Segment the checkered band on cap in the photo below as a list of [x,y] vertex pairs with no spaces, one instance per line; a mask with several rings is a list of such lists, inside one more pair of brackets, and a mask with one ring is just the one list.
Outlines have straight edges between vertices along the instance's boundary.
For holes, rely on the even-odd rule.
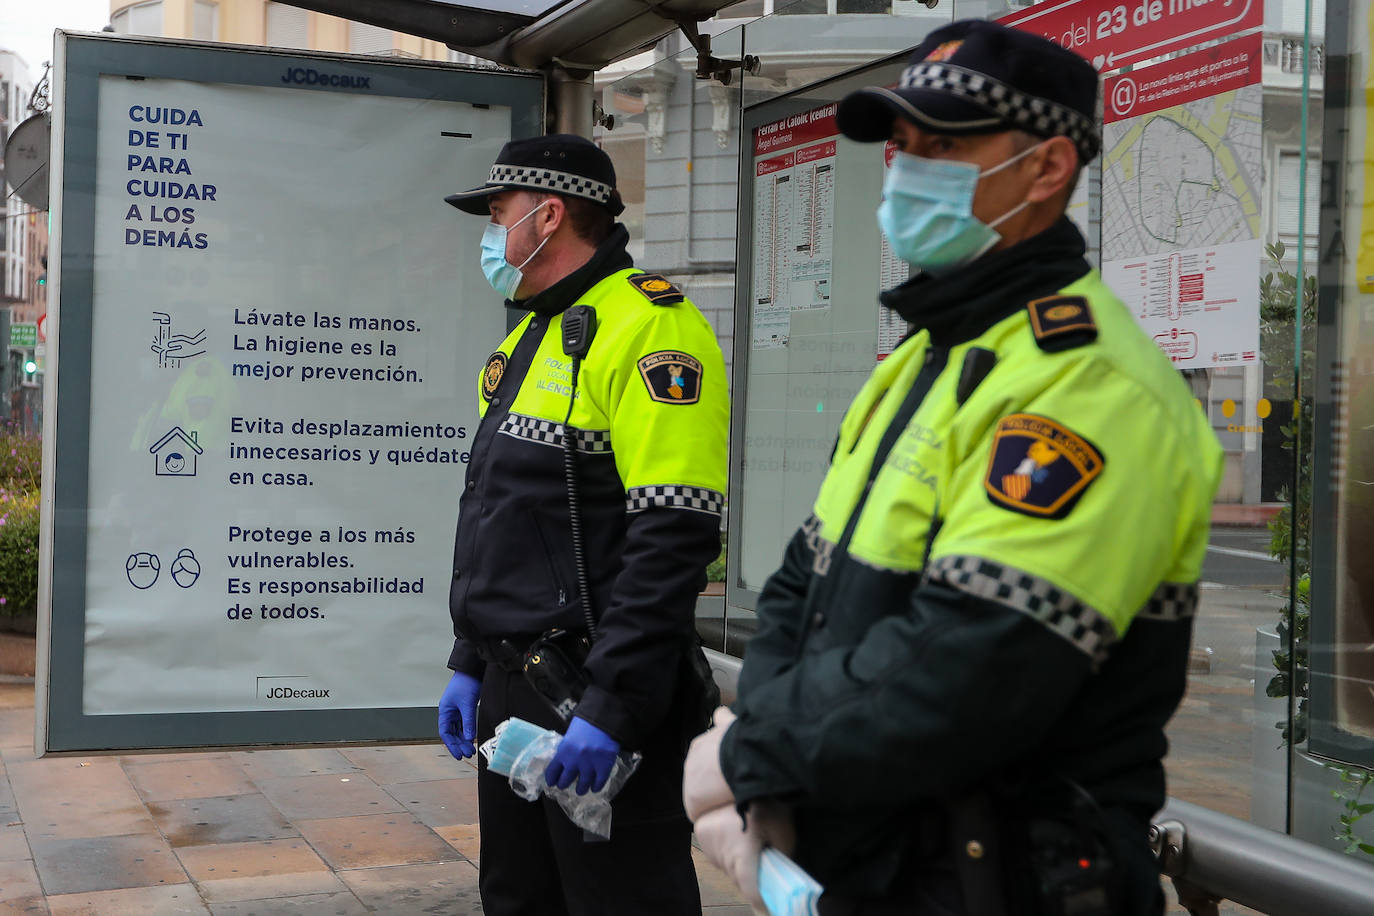
[[[520,414],[508,414],[499,430],[502,434],[536,443],[564,448],[563,424]],[[607,454],[612,452],[609,430],[587,430],[574,428],[577,450],[584,453]]]
[[1031,617],[1088,655],[1096,666],[1104,662],[1110,649],[1118,640],[1115,628],[1104,616],[1075,597],[1044,579],[1018,569],[989,561],[976,556],[952,555],[933,560],[928,568],[928,579],[942,582],[974,596],[998,603]]
[[723,493],[706,488],[681,485],[654,485],[630,488],[627,492],[627,512],[632,513],[652,508],[672,508],[685,509],[719,515],[724,503]]
[[491,168],[488,184],[537,189],[584,198],[603,204],[611,202],[613,188],[605,183],[567,172],[545,168],[496,164]]
[[1075,144],[1084,163],[1093,158],[1099,151],[1101,140],[1094,120],[1076,110],[1037,96],[1024,93],[986,75],[947,63],[923,61],[907,67],[901,77],[899,88],[945,92],[971,101],[993,112],[1006,123],[1043,136],[1066,136]]

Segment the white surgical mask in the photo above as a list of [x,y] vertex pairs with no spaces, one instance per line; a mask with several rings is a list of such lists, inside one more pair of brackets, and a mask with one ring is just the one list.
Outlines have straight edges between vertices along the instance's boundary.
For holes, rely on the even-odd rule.
[[972,262],[996,245],[1001,239],[996,227],[1026,207],[1030,201],[1024,201],[988,225],[972,214],[972,202],[979,181],[1010,166],[1038,148],[1038,144],[982,172],[972,163],[924,158],[898,151],[885,177],[882,201],[877,212],[879,225],[896,255],[921,270],[936,276],[949,273]]
[[[523,269],[535,257],[548,241],[547,236],[519,266],[511,265],[505,257],[508,239],[508,228],[496,223],[487,223],[481,242],[481,269],[495,291],[507,299],[513,299],[523,279]],[[517,227],[550,201],[544,200],[509,228]]]

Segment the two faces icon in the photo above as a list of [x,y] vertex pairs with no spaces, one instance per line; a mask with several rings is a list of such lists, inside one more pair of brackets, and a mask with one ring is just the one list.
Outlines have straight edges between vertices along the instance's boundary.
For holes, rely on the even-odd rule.
[[[131,585],[140,590],[150,589],[160,577],[161,561],[157,555],[149,552],[137,552],[130,555],[126,562],[126,575]],[[183,548],[172,562],[170,570],[172,578],[176,585],[184,589],[190,589],[201,576],[201,567],[191,548]]]

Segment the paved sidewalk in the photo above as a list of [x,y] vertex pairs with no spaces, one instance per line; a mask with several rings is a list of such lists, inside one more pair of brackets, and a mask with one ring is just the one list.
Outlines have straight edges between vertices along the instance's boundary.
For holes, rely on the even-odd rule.
[[[479,855],[474,766],[453,761],[441,745],[120,756],[33,757],[33,686],[23,678],[0,678],[0,913],[100,916],[180,914],[352,916],[359,913],[480,915],[476,865]],[[705,916],[748,916],[749,912],[723,876],[696,854]]]

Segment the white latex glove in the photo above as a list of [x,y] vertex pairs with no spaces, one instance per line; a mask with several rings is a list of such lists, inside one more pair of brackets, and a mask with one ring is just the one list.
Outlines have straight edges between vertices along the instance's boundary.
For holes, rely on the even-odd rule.
[[791,815],[786,808],[774,802],[759,800],[750,804],[746,818],[742,818],[732,804],[722,806],[704,814],[695,822],[696,837],[705,856],[726,874],[737,887],[750,905],[760,912],[766,912],[758,887],[758,870],[760,854],[765,846],[771,846],[790,855],[796,842]]
[[727,707],[721,706],[713,713],[713,726],[692,740],[684,765],[683,792],[684,806],[689,819],[696,821],[698,816],[722,806],[733,806],[734,797],[723,776],[719,757],[722,738],[736,717]]

